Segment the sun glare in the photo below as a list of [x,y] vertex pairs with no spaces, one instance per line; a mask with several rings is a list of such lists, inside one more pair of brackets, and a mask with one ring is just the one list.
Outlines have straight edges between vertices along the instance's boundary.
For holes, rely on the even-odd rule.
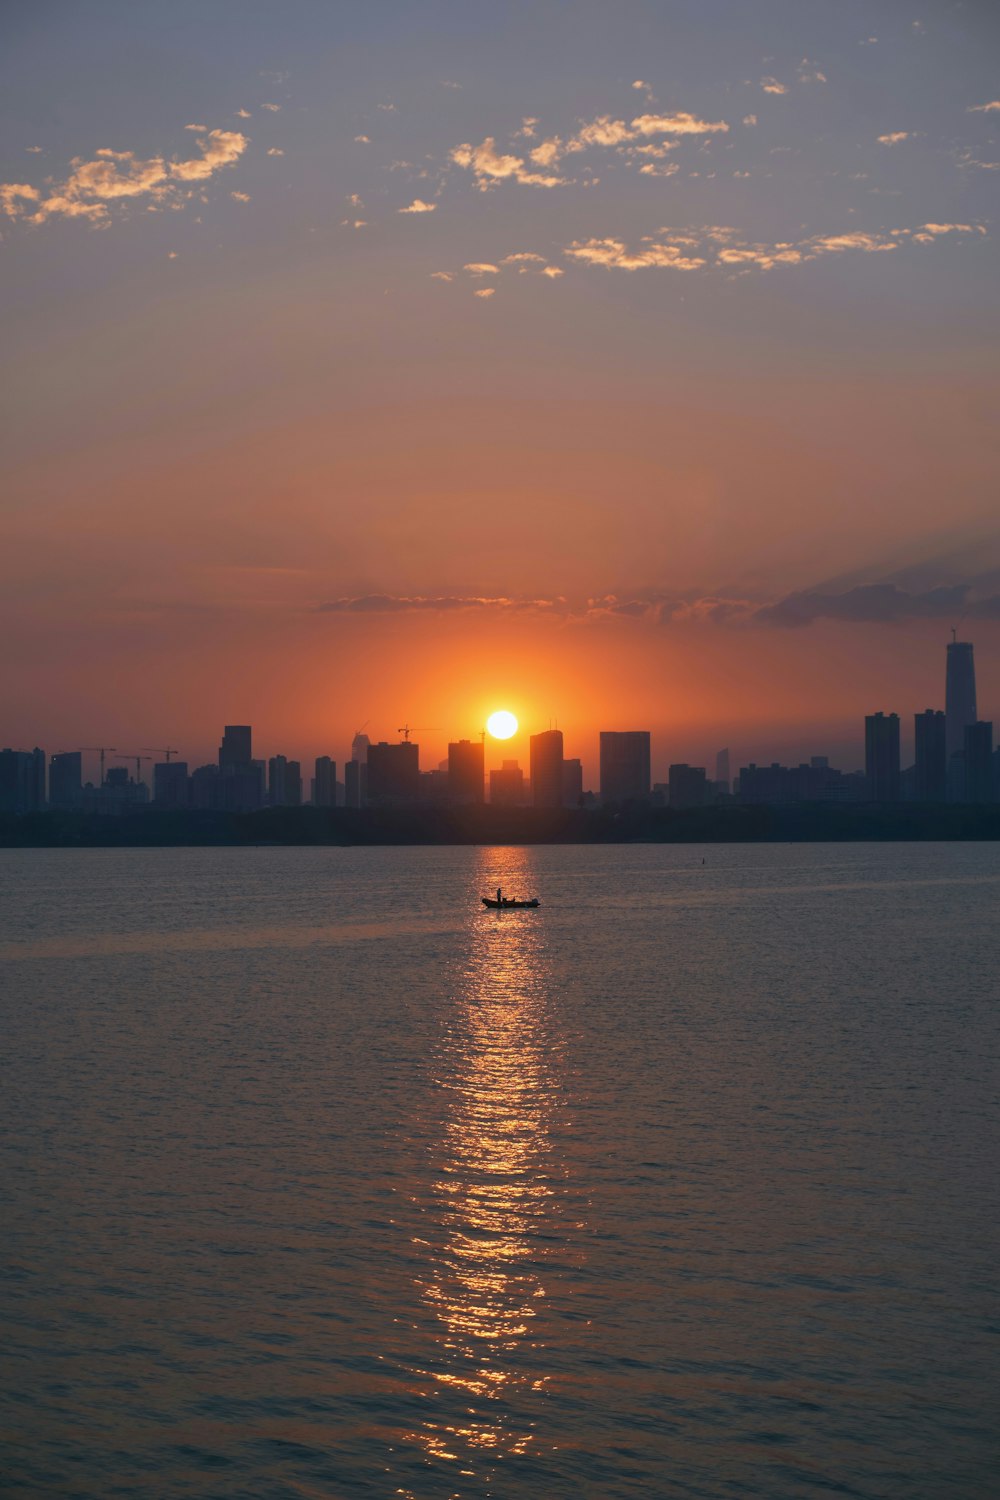
[[487,721],[487,728],[492,737],[499,739],[508,739],[516,733],[518,728],[518,721],[513,714],[505,710],[500,710],[492,714]]

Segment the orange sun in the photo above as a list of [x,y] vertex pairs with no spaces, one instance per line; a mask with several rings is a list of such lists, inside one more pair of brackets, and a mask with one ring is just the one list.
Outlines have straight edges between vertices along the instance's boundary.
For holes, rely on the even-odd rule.
[[487,728],[490,734],[495,738],[503,740],[511,738],[518,730],[518,721],[513,714],[505,710],[499,710],[490,715],[487,721]]

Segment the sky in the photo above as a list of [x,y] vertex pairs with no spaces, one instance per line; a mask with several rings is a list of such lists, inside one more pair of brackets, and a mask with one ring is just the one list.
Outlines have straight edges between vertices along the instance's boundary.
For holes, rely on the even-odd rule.
[[287,0],[133,1],[7,0],[0,23],[0,234],[4,479],[0,501],[0,743],[44,748],[177,746],[192,765],[214,758],[223,723],[253,723],[256,753],[345,758],[355,729],[391,741],[409,723],[428,768],[502,706],[519,715],[522,735],[487,756],[527,755],[527,734],[557,723],[594,782],[599,729],[652,729],[654,776],[678,759],[704,764],[725,744],[735,765],[830,752],[846,770],[861,764],[865,712],[899,711],[908,745],[914,711],[943,705],[944,647],[953,627],[976,645],[981,715],[1000,717],[1000,565],[997,197],[1000,190],[1000,9],[984,0],[604,0]]

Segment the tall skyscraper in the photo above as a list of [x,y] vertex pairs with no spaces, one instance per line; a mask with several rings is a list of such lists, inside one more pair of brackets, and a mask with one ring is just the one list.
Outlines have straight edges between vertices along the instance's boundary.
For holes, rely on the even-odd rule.
[[252,758],[252,726],[228,725],[225,729],[219,752],[219,768],[224,772],[230,768],[242,769],[250,765]]
[[580,807],[583,795],[583,774],[582,763],[579,758],[563,758],[563,805],[572,808]]
[[49,770],[49,802],[51,807],[63,809],[78,808],[82,802],[82,756],[80,751],[54,754],[51,758]]
[[604,802],[621,802],[649,797],[651,784],[650,763],[650,733],[646,731],[601,731],[600,736],[600,795]]
[[271,806],[301,806],[302,796],[301,766],[299,762],[287,760],[285,756],[279,755],[270,759],[268,763],[268,799]]
[[530,737],[530,773],[533,805],[539,808],[560,808],[563,804],[563,733],[558,730],[549,730]]
[[481,741],[460,740],[449,744],[447,768],[448,784],[448,799],[452,802],[462,804],[482,804],[485,799],[484,746]]
[[381,742],[369,745],[367,752],[367,800],[370,805],[391,806],[419,801],[420,786],[419,775],[419,746],[411,741],[404,741],[396,744]]
[[946,684],[946,748],[948,757],[963,750],[965,726],[978,720],[973,649],[972,643],[953,640],[947,647]]
[[691,766],[686,763],[678,763],[670,766],[669,771],[668,796],[669,806],[674,809],[683,809],[704,806],[708,799],[708,786],[705,768]]
[[345,763],[344,769],[345,807],[357,809],[363,805],[361,772],[366,769],[359,761],[352,759]]
[[980,804],[994,801],[993,778],[993,724],[989,721],[978,721],[965,726],[963,747],[964,757],[964,800],[969,803]]
[[886,715],[882,711],[865,717],[866,774],[870,800],[877,802],[892,802],[900,800],[900,738],[898,713]]
[[153,772],[153,799],[158,808],[175,809],[186,808],[189,804],[188,767],[186,762],[177,761],[154,763]]
[[45,805],[46,760],[44,752],[37,747],[31,751],[17,751],[7,748],[0,751],[0,810],[18,815],[42,811]]
[[318,807],[334,807],[336,800],[336,767],[331,757],[327,756],[316,757],[314,769],[314,790],[313,797],[314,805]]
[[946,773],[947,765],[946,742],[946,717],[944,711],[928,709],[914,715],[915,741],[915,797],[918,802],[944,802],[946,798]]
[[731,789],[730,755],[729,748],[717,751],[716,760],[716,789],[728,795]]

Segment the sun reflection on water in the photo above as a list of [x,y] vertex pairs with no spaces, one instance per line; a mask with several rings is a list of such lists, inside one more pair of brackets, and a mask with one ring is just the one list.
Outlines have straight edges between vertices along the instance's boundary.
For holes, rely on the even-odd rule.
[[[440,1082],[450,1095],[442,1136],[435,1151],[432,1196],[443,1235],[428,1250],[429,1265],[419,1279],[420,1296],[435,1318],[439,1360],[422,1375],[438,1389],[437,1411],[411,1436],[436,1458],[467,1462],[526,1453],[534,1442],[531,1394],[543,1392],[552,1376],[545,1372],[538,1318],[545,1295],[544,1265],[560,1171],[553,1157],[551,1123],[559,1082],[559,1055],[550,1020],[543,919],[538,912],[482,912],[472,924],[470,957],[463,988],[456,1001]],[[505,879],[518,873],[510,865],[521,864],[520,884],[528,880],[528,851],[504,850]],[[497,852],[484,850],[482,878],[488,890],[497,883],[491,872]]]

